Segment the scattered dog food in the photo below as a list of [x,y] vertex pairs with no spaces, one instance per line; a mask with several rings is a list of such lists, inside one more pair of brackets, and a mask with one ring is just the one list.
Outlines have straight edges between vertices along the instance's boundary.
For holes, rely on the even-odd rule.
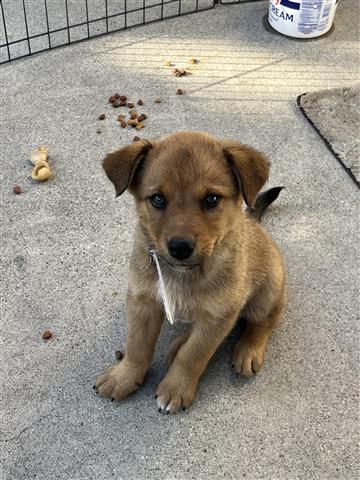
[[[121,114],[117,116],[117,120],[122,128],[126,128],[128,125],[136,128],[140,130],[146,126],[142,122],[147,118],[147,114],[143,113],[139,115],[135,108],[135,104],[129,100],[126,95],[113,94],[109,98],[109,103],[111,103],[114,108],[125,107],[129,109],[128,113],[130,118],[129,117],[128,121],[125,114]],[[142,99],[137,100],[137,105],[142,106],[144,103]],[[107,116],[104,114],[99,115],[99,120],[104,120]],[[156,96],[155,103],[161,103],[161,98]]]
[[43,332],[42,337],[45,340],[49,340],[53,335],[51,331],[47,330]]
[[199,62],[199,60],[193,57],[189,59],[188,62],[189,63],[195,65],[193,64],[198,64]]
[[51,177],[52,175],[48,161],[48,150],[45,146],[41,146],[32,152],[29,160],[33,163],[34,167],[31,175],[33,179],[40,182],[45,181]]
[[23,193],[22,192],[22,190],[20,186],[14,186],[13,188],[13,192],[18,195],[19,194]]
[[98,134],[102,133],[102,130],[101,129],[97,129],[96,132]]
[[172,74],[176,77],[186,76],[185,75],[187,74],[187,70],[185,69],[180,69],[176,68],[172,70]]
[[178,90],[177,88],[176,94],[178,95],[182,95],[186,92],[184,90],[179,88]]
[[115,356],[116,360],[120,361],[123,357],[123,355],[121,351],[117,350],[116,352],[115,350]]
[[133,137],[133,142],[136,142],[141,140],[140,137],[136,136]]
[[168,60],[164,61],[164,66],[169,67],[173,66],[172,65],[172,61],[171,60]]
[[162,101],[160,97],[159,96],[155,98],[155,103],[161,103]]

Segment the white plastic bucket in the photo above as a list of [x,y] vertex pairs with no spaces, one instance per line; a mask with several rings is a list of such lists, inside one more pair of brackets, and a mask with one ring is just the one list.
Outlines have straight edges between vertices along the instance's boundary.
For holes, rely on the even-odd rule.
[[300,38],[313,38],[323,35],[330,30],[332,26],[336,10],[338,4],[338,0],[270,0],[269,11],[269,22],[274,29],[283,34],[288,36]]

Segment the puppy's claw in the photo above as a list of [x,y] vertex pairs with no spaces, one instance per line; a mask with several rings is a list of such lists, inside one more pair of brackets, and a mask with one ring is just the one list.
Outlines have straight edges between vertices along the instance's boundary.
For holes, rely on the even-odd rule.
[[166,403],[160,401],[159,397],[157,400],[157,404],[158,406],[159,412],[164,413],[168,410],[170,409],[170,405],[166,402]]

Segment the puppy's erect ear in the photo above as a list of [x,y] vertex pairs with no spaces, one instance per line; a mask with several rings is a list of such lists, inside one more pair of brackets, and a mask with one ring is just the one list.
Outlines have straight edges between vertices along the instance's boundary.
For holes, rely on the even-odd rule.
[[235,176],[239,190],[242,194],[246,203],[250,207],[252,207],[258,193],[267,180],[269,175],[270,163],[268,159],[261,153],[251,147],[233,142],[225,142],[223,151]]
[[106,173],[111,182],[114,184],[116,192],[116,196],[120,195],[129,187],[146,156],[147,152],[152,148],[152,144],[146,140],[140,140],[119,150],[118,150],[107,155],[103,161],[103,166]]

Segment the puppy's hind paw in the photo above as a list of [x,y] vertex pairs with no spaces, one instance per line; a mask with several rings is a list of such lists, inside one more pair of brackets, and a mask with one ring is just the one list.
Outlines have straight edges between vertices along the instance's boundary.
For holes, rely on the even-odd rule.
[[244,376],[249,378],[253,376],[259,372],[263,365],[264,361],[264,350],[260,348],[256,348],[251,346],[244,343],[240,340],[235,349],[233,356],[233,362],[232,364],[236,374]]

